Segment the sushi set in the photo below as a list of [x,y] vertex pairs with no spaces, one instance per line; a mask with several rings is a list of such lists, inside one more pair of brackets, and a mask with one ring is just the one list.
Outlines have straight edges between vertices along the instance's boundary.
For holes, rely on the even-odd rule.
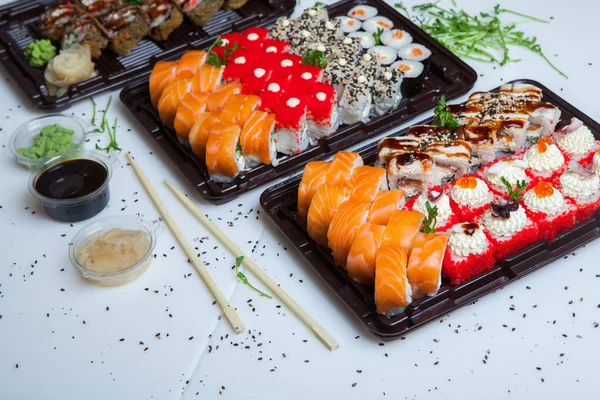
[[[8,4],[0,8],[0,60],[34,105],[39,108],[56,110],[65,109],[72,103],[95,94],[123,86],[126,82],[149,73],[153,64],[159,60],[169,59],[188,49],[207,46],[213,41],[216,35],[251,26],[269,25],[278,18],[291,13],[295,5],[293,0],[260,1],[256,0],[207,0],[199,2],[190,1],[150,0],[130,2],[123,0],[99,1],[88,0],[61,2],[42,0],[27,0]],[[74,45],[81,44],[89,48],[95,71],[90,78],[70,86],[64,95],[53,95],[47,86],[44,69],[31,64],[26,57],[26,50],[30,44],[44,38],[49,39],[63,51]]]
[[384,339],[392,340],[460,306],[471,302],[570,252],[600,235],[600,224],[596,212],[600,207],[600,125],[537,82],[518,80],[489,92],[474,92],[465,104],[449,105],[440,102],[435,117],[354,153],[339,151],[330,162],[314,161],[307,164],[302,175],[268,189],[261,195],[261,205],[268,215],[327,283],[372,332]]
[[[475,72],[388,5],[379,0],[366,1],[343,1],[328,7],[310,7],[298,18],[279,17],[270,29],[255,27],[222,35],[209,47],[187,51],[176,60],[157,62],[148,80],[141,80],[120,92],[122,101],[203,197],[216,204],[230,201],[247,190],[299,169],[309,161],[324,157],[392,127],[434,106],[442,95],[450,98],[463,94],[472,87],[477,77]],[[355,34],[363,32],[379,37],[377,45]]]

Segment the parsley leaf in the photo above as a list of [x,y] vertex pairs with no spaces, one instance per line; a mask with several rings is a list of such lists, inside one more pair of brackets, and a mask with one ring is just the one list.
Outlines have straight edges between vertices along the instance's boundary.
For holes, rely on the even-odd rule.
[[248,286],[253,290],[257,292],[260,296],[265,297],[272,299],[272,297],[258,289],[251,284],[249,282],[247,278],[243,272],[239,271],[239,267],[240,267],[244,259],[244,256],[239,256],[241,257],[236,258],[235,265],[235,269],[237,278],[241,280],[244,284]]

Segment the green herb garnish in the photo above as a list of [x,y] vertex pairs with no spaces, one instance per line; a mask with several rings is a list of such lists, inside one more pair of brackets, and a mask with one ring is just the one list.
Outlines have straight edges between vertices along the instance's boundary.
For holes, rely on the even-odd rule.
[[501,177],[500,179],[501,181],[506,187],[508,191],[509,195],[510,198],[519,201],[521,200],[525,191],[527,187],[527,183],[525,180],[517,181],[517,185],[514,189],[511,184],[505,177]]
[[428,200],[425,204],[427,212],[427,216],[423,219],[421,231],[422,233],[427,234],[436,233],[436,228],[438,212],[438,207],[433,205],[433,208]]
[[383,45],[381,38],[382,34],[385,32],[384,29],[380,28],[378,28],[377,31],[372,34],[373,37],[375,42],[375,45]]
[[322,2],[316,2],[314,5],[314,7],[326,7],[326,4]]
[[307,65],[316,66],[325,69],[327,66],[327,60],[325,55],[322,51],[316,50],[310,50],[302,56],[302,61],[303,65]]
[[93,98],[94,97],[90,97],[90,99],[92,103],[92,116],[91,123],[94,127],[95,126],[96,114],[96,107],[97,109],[96,103]]
[[395,2],[394,7],[399,9],[405,12],[407,17],[410,19],[411,18],[409,10],[403,3],[396,3]]
[[510,58],[509,46],[516,46],[523,47],[539,55],[556,71],[563,77],[568,78],[565,74],[552,64],[543,52],[535,37],[527,37],[524,32],[516,30],[517,23],[505,24],[498,18],[502,14],[509,14],[521,17],[529,21],[548,23],[547,21],[506,9],[496,5],[491,13],[479,13],[479,15],[471,15],[463,10],[447,9],[441,8],[435,3],[430,2],[414,6],[413,10],[422,13],[416,18],[422,28],[439,42],[459,57],[484,62],[498,64],[502,66],[509,62],[517,62],[521,60]]
[[92,118],[91,123],[94,127],[93,133],[104,133],[106,129],[106,117],[112,101],[112,96],[109,96],[109,99],[105,108],[103,114],[101,121],[100,127],[97,127],[96,124],[97,104],[91,96],[90,98],[92,105]]
[[241,280],[244,284],[248,286],[259,294],[260,296],[265,297],[272,299],[272,297],[258,289],[251,284],[249,282],[246,276],[245,276],[243,272],[239,271],[239,267],[240,267],[244,259],[244,256],[239,256],[241,257],[236,258],[235,265],[235,269],[237,278]]
[[[237,43],[234,43],[233,46],[229,47],[229,44],[225,44],[219,36],[212,45],[208,48],[207,53],[208,53],[207,62],[208,64],[213,65],[217,67],[221,67],[227,65],[232,54],[232,53],[236,51],[238,47]],[[212,49],[216,46],[224,46],[224,48],[222,56],[220,56]]]
[[442,96],[439,101],[434,111],[434,124],[449,129],[453,132],[460,126],[460,124],[451,111],[449,107],[446,102],[445,96]]
[[110,140],[109,144],[104,148],[102,148],[96,144],[96,146],[95,146],[97,150],[106,151],[107,153],[112,149],[117,151],[121,151],[121,149],[118,145],[116,138],[116,134],[117,124],[118,121],[116,116],[115,119],[114,124],[112,128],[112,133],[110,127],[108,123],[106,123],[106,129],[108,132]]

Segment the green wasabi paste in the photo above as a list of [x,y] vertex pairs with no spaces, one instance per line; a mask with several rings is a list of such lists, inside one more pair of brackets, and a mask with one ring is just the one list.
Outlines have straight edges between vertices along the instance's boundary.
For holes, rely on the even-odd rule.
[[25,157],[36,159],[51,157],[57,154],[73,149],[76,146],[72,139],[74,131],[63,127],[57,124],[54,124],[43,127],[39,134],[34,137],[34,144],[28,148],[18,148],[18,153]]
[[50,40],[46,39],[41,39],[33,42],[29,44],[25,50],[24,54],[29,63],[34,67],[41,67],[47,64],[50,60],[56,56],[56,47],[52,44]]

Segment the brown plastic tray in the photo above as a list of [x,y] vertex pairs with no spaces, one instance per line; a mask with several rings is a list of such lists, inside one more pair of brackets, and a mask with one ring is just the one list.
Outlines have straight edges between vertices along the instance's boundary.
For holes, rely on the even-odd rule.
[[462,95],[472,88],[477,79],[477,75],[475,71],[402,15],[381,0],[344,0],[328,7],[330,17],[345,15],[348,10],[357,4],[367,4],[377,7],[382,15],[391,19],[395,25],[409,32],[417,43],[420,43],[432,49],[431,68],[424,80],[421,90],[413,96],[403,99],[395,111],[374,119],[364,124],[345,125],[329,138],[322,139],[318,144],[309,148],[299,155],[282,157],[278,166],[262,165],[243,172],[233,182],[226,184],[216,183],[211,180],[206,170],[205,164],[195,156],[189,148],[179,143],[173,130],[163,125],[156,111],[151,105],[147,80],[138,82],[124,89],[121,93],[121,99],[144,128],[167,154],[171,160],[203,197],[216,204],[222,204],[232,200],[241,194],[257,186],[270,182],[279,177],[302,168],[308,162],[316,159],[325,158],[335,152],[353,145],[382,132],[434,107],[443,94],[449,99]]
[[248,27],[270,25],[279,17],[292,14],[296,0],[251,0],[239,10],[220,10],[205,27],[199,28],[185,18],[183,24],[172,33],[167,41],[157,42],[147,38],[143,39],[129,55],[120,57],[107,48],[99,59],[95,61],[98,76],[71,87],[65,96],[58,98],[48,95],[43,76],[44,68],[33,68],[22,54],[28,43],[43,37],[38,27],[39,17],[47,7],[58,3],[58,0],[24,0],[10,3],[0,8],[0,60],[32,103],[40,109],[57,111],[67,108],[74,102],[101,92],[124,86],[128,82],[141,76],[148,76],[155,62],[164,59],[174,58],[191,48],[206,47],[213,42],[217,35],[244,29]]
[[[433,297],[416,299],[402,314],[390,319],[375,312],[373,287],[358,284],[351,280],[343,268],[335,266],[329,250],[318,245],[308,236],[305,223],[297,216],[297,192],[301,177],[300,175],[267,190],[261,195],[260,202],[263,208],[276,225],[321,277],[371,332],[379,336],[384,340],[394,340],[432,320],[436,320],[451,311],[499,288],[571,252],[576,248],[600,236],[600,225],[599,214],[564,233],[551,242],[541,240],[510,256],[490,270],[459,285],[453,286],[444,281],[438,293]],[[600,125],[538,82],[528,80],[513,81],[533,84],[543,89],[544,101],[550,102],[562,110],[562,125],[573,117],[578,118],[592,130],[596,138],[600,139]],[[377,142],[358,150],[367,165],[371,165],[375,162],[377,154]],[[418,124],[431,124],[433,119],[429,118]],[[397,134],[398,137],[407,133],[407,129]]]

